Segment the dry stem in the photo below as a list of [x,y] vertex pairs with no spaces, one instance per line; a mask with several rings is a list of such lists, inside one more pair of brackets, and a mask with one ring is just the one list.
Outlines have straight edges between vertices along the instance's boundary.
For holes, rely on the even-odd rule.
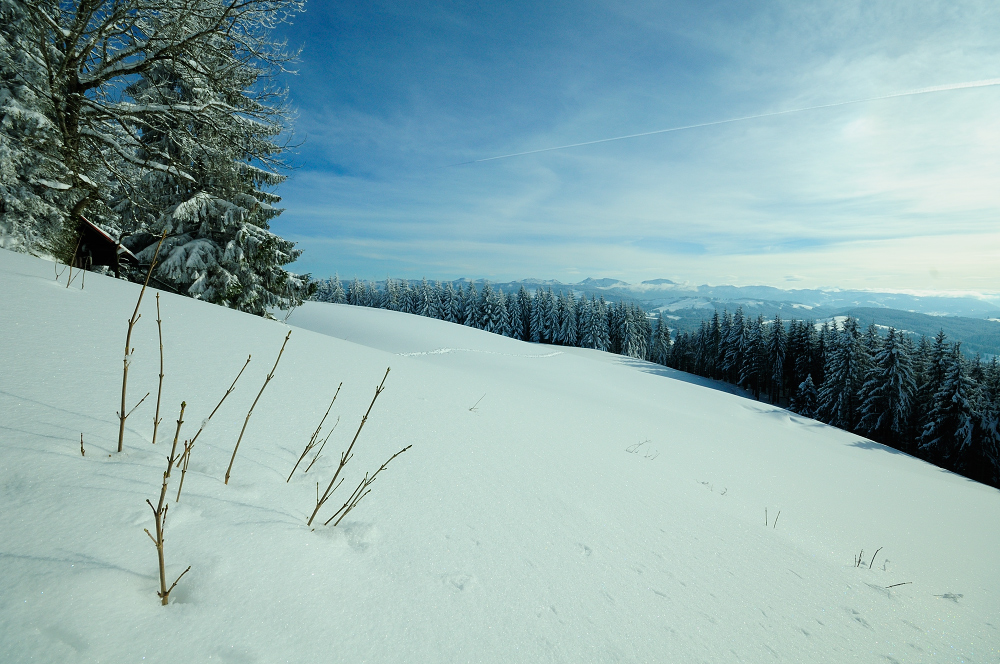
[[70,262],[68,266],[69,270],[66,287],[68,289],[72,281],[72,265],[75,260],[77,254],[81,243],[82,243],[82,235],[80,235]]
[[225,484],[228,484],[231,474],[231,470],[241,441],[253,410],[267,385],[273,377],[277,366],[280,360],[292,330],[289,330],[286,336],[273,368],[267,376],[261,389],[251,406],[246,417],[231,458],[225,477]]
[[221,406],[227,397],[232,393],[239,378],[245,370],[252,357],[248,354],[248,358],[230,387],[210,414],[202,423],[199,429],[191,440],[184,443],[184,451],[180,460],[177,461],[178,465],[183,462],[181,477],[175,502],[180,500],[179,499],[190,460],[190,456],[195,442],[204,428]]
[[176,448],[176,444],[183,421],[183,415],[187,403],[182,402],[174,439],[174,447],[170,455],[167,459],[167,468],[164,472],[159,501],[156,507],[147,499],[147,503],[153,512],[155,524],[156,536],[152,535],[148,529],[144,529],[156,547],[158,556],[160,590],[157,594],[161,599],[161,605],[167,605],[170,593],[184,574],[189,570],[190,566],[179,576],[168,589],[166,583],[164,554],[163,550],[165,523],[169,505],[165,504],[165,499],[171,468],[175,460],[174,455]]
[[130,362],[130,356],[134,349],[130,349],[131,335],[135,324],[141,316],[138,310],[153,269],[156,264],[156,260],[161,245],[166,236],[166,231],[164,231],[158,243],[144,283],[139,295],[134,312],[128,322],[128,326],[123,363],[123,377],[121,401],[121,407],[119,413],[120,425],[118,445],[118,452],[123,451],[123,442],[125,422],[131,411],[126,415],[126,400],[128,369]]
[[83,433],[81,433],[80,438],[80,446],[81,456],[85,456],[84,442],[83,439]]
[[302,453],[298,459],[286,481],[289,482],[295,471],[301,462],[318,441],[318,436],[321,430],[323,424],[331,409],[337,397],[342,386],[342,381],[338,387],[332,400],[328,408],[320,422],[316,430],[315,430]]
[[339,510],[323,524],[327,525],[336,518],[334,525],[335,528],[345,516],[371,491],[370,486],[375,480],[380,472],[384,471],[392,460],[412,447],[412,445],[409,445],[404,448],[390,457],[370,478],[367,473],[361,482],[349,498]]
[[321,497],[318,498],[314,511],[307,522],[310,527],[318,512],[340,484],[335,484],[339,476],[346,464],[352,456],[351,452],[357,440],[378,397],[384,389],[384,383],[391,368],[388,368],[380,384],[376,389],[373,399],[361,421],[358,429],[352,441],[346,451],[342,453],[339,465],[331,481]]
[[164,364],[163,355],[162,328],[162,323],[160,311],[159,292],[156,296],[157,319],[159,343],[160,370],[159,375],[158,392],[156,404],[156,409],[154,417],[154,425],[151,443],[155,445],[157,436],[158,426],[160,422],[160,410],[162,390],[162,386],[164,375],[163,368]]
[[317,452],[310,463],[304,471],[304,474],[307,473],[320,457],[325,446],[329,438],[335,430],[341,419],[339,415],[333,427],[324,439]]

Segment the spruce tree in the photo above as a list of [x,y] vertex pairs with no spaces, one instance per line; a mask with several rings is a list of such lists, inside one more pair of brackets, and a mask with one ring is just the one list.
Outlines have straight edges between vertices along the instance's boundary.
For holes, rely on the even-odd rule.
[[662,311],[658,316],[657,322],[654,333],[650,360],[661,365],[667,365],[670,353],[670,340],[669,329],[667,325],[664,321]]
[[520,320],[512,320],[516,337],[526,341],[531,341],[531,332],[532,298],[522,283],[517,293],[518,309],[520,316]]
[[779,403],[783,395],[786,369],[786,357],[788,341],[784,324],[779,314],[776,314],[766,336],[766,349],[768,377],[767,375],[769,397],[772,403]]
[[457,313],[458,307],[458,299],[452,282],[447,282],[444,287],[441,299],[442,303],[442,319],[449,322],[455,323],[459,323],[459,317]]
[[916,389],[911,361],[901,338],[891,327],[886,338],[877,345],[877,353],[874,357],[862,388],[858,430],[873,439],[899,449],[907,449],[907,437]]
[[940,362],[942,374],[940,386],[934,396],[933,406],[928,414],[920,442],[920,449],[939,465],[946,464],[955,470],[969,470],[961,468],[963,457],[971,456],[969,448],[974,442],[975,425],[973,405],[971,401],[974,385],[966,374],[960,351],[960,344],[953,344],[949,354]]
[[594,312],[594,301],[583,296],[578,307],[579,315],[579,323],[578,338],[579,346],[585,348],[596,348]]
[[760,399],[765,370],[765,352],[763,334],[763,319],[761,315],[755,320],[747,323],[741,351],[741,362],[739,384],[752,393],[755,399]]
[[791,410],[805,417],[813,419],[817,418],[817,406],[818,394],[810,373],[799,385],[790,405]]
[[572,346],[578,346],[577,313],[577,307],[575,298],[571,289],[567,296],[563,297],[560,292],[560,310],[559,314],[560,324],[559,335],[560,341],[563,345]]
[[71,200],[66,193],[71,187],[71,174],[61,158],[61,134],[55,122],[51,99],[44,94],[47,76],[43,52],[34,34],[32,18],[23,4],[13,0],[0,0],[0,247],[22,252],[49,254],[59,253],[57,243],[67,221]]
[[480,295],[473,282],[470,281],[465,291],[463,319],[466,326],[477,328],[481,327],[482,319],[480,305]]
[[[163,168],[149,168],[134,192],[123,197],[114,208],[138,225],[134,230],[168,234],[159,252],[160,260],[154,273],[157,279],[178,291],[200,299],[260,315],[274,307],[284,308],[300,303],[308,293],[308,280],[283,269],[301,254],[291,243],[268,231],[270,221],[282,211],[274,205],[281,199],[266,190],[282,182],[286,177],[252,162],[282,129],[281,122],[244,122],[228,111],[213,113],[207,109],[233,102],[249,117],[265,116],[251,98],[209,84],[201,73],[184,62],[164,61],[147,68],[127,90],[138,104],[177,106],[183,104],[205,108],[183,120],[174,116],[150,118],[140,125],[141,139],[138,153],[145,162],[160,164]],[[201,64],[211,69],[230,70],[237,86],[252,86],[258,74],[253,68],[242,66],[236,54],[215,50],[212,59]],[[173,161],[185,164],[183,175],[169,171]],[[150,261],[155,249],[151,244],[139,257]],[[270,153],[280,151],[274,143]],[[196,19],[190,29],[198,29]]]
[[845,320],[843,330],[832,337],[826,365],[824,372],[825,378],[818,395],[818,409],[821,419],[832,425],[845,430],[853,431],[857,424],[859,401],[859,393],[864,381],[866,363],[864,357],[865,352],[856,320],[850,317]]
[[604,351],[609,351],[611,346],[609,324],[609,314],[607,304],[602,294],[596,304],[594,313],[595,337],[595,348]]

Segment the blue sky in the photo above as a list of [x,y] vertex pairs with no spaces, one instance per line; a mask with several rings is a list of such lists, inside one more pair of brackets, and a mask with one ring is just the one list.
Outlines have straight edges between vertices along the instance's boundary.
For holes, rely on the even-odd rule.
[[512,279],[530,277],[577,281],[586,277],[614,277],[633,282],[663,277],[692,283],[893,289],[999,291],[1000,270],[1000,85],[881,100],[459,166],[455,164],[488,157],[653,130],[869,97],[925,87],[1000,77],[1000,9],[995,2],[504,2],[500,3],[344,2],[312,0],[286,33],[290,43],[304,47],[298,75],[287,80],[297,112],[295,170],[279,190],[287,210],[272,226],[305,252],[294,268],[318,276]]

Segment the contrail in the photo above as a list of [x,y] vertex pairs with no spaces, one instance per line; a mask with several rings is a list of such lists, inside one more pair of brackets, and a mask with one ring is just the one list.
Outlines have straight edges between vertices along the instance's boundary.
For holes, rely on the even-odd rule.
[[1000,85],[1000,78],[935,86],[852,100],[745,116],[663,129],[570,144],[489,157],[454,164],[453,166],[466,165],[521,156],[641,137],[738,122],[749,120],[842,106],[893,98],[947,91]]

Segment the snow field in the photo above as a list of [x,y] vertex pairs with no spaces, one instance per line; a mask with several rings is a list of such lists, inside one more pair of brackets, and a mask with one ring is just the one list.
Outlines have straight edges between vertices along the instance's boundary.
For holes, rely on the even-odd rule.
[[[221,481],[243,420],[277,354],[288,326],[162,292],[166,369],[158,444],[150,445],[158,365],[154,295],[147,290],[134,336],[128,405],[153,392],[127,421],[126,452],[115,454],[124,334],[140,287],[89,274],[85,291],[55,284],[50,263],[4,251],[0,253],[0,602],[0,662],[294,662],[995,661],[1000,657],[1000,493],[842,431],[712,387],[710,382],[647,363],[593,351],[528,344],[444,322],[381,310],[309,302],[291,315],[292,335],[275,375],[253,413],[227,486]],[[181,399],[188,402],[181,438],[192,436],[251,353],[251,365],[197,443],[180,503],[173,502],[179,475],[172,475],[165,549],[170,580],[191,564],[166,607],[159,606],[155,549],[143,531],[154,524],[146,499],[156,501]],[[315,501],[315,481],[326,485],[388,365],[393,367],[345,471],[347,479],[320,515],[331,515],[362,476],[403,446],[414,445],[381,474],[371,493],[336,529],[304,526]],[[342,418],[321,459],[308,474],[284,481],[341,380],[345,384],[326,424]],[[863,548],[865,565],[853,566]]]

